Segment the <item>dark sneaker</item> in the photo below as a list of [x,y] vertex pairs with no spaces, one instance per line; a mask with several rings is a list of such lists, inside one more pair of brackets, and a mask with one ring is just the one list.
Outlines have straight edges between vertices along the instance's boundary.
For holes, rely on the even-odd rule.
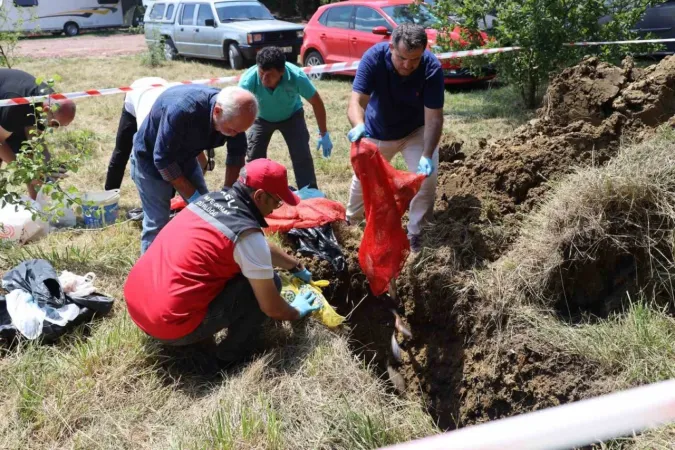
[[411,251],[414,253],[418,253],[422,248],[422,238],[421,234],[408,234],[408,238],[410,243]]

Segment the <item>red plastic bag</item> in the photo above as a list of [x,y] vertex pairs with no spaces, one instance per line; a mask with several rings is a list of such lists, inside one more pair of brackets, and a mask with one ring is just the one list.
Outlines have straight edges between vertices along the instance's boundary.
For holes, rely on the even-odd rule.
[[170,210],[173,211],[180,210],[184,209],[187,205],[186,201],[184,200],[182,196],[178,195],[171,199],[170,206]]
[[345,220],[346,214],[345,207],[338,202],[324,198],[312,198],[303,200],[296,206],[291,206],[284,204],[269,215],[265,219],[269,226],[264,232],[287,232],[294,228],[314,228],[332,222],[340,220]]
[[352,144],[350,157],[354,171],[362,185],[366,226],[359,251],[359,262],[370,284],[371,291],[376,295],[382,295],[387,291],[390,281],[398,277],[410,252],[410,247],[406,232],[403,228],[401,220],[411,201],[420,189],[425,176],[405,171],[395,170],[382,156],[375,144],[367,140],[361,140]]
[[[301,200],[300,204],[296,206],[283,205],[265,218],[269,226],[264,232],[287,232],[294,228],[314,228],[332,222],[340,220],[345,220],[346,214],[345,207],[338,202],[323,198],[310,198],[312,199]],[[188,205],[180,195],[176,195],[171,201],[171,211],[183,209]]]

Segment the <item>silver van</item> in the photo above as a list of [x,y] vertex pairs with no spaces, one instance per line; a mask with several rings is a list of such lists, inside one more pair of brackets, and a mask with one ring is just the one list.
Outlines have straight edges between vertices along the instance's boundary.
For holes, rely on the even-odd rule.
[[226,60],[233,69],[242,69],[254,62],[258,50],[268,46],[276,46],[282,48],[290,62],[296,62],[302,44],[304,26],[276,19],[262,3],[252,0],[163,1],[159,0],[149,5],[144,18],[145,40],[149,47],[153,45],[163,45],[165,57],[171,61],[179,55],[213,59]]

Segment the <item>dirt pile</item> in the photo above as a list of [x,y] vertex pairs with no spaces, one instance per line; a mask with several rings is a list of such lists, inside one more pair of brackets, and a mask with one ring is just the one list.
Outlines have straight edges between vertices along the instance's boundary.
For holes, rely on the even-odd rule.
[[[668,121],[675,112],[675,56],[647,69],[635,69],[629,59],[619,68],[589,58],[552,80],[545,102],[536,119],[495,143],[481,142],[480,151],[467,157],[462,151],[463,143],[451,135],[444,136],[440,146],[439,190],[436,202],[435,224],[425,235],[425,250],[409,260],[398,281],[399,305],[386,296],[375,298],[369,291],[357,259],[359,243],[358,231],[336,225],[336,234],[348,259],[349,271],[335,276],[326,263],[314,262],[310,270],[318,276],[334,281],[326,296],[349,321],[356,351],[369,363],[374,362],[382,375],[403,381],[405,391],[416,399],[420,394],[442,428],[454,428],[565,403],[605,393],[611,388],[611,374],[582,358],[569,357],[547,344],[532,342],[508,305],[501,304],[478,288],[476,268],[482,276],[495,268],[484,263],[496,260],[513,246],[516,236],[522,232],[523,218],[549,189],[548,182],[570,172],[575,165],[603,165],[617,154],[622,139],[642,140],[657,126]],[[556,286],[544,276],[540,285],[549,290],[564,289],[569,295],[580,284],[578,297],[589,297],[589,289],[606,299],[605,292],[624,291],[623,278],[610,276],[636,264],[634,259],[625,264],[626,252],[593,253],[599,260],[595,266],[564,267],[563,286]],[[413,334],[412,340],[395,335],[403,357],[400,363],[392,360],[391,341],[395,318],[390,310],[395,308]],[[571,258],[564,242],[549,251],[523,247],[523,254],[533,257],[539,254],[559,255],[562,262]],[[612,206],[627,209],[607,196],[601,179],[595,191]],[[565,211],[575,224],[569,206],[552,205],[551,211]],[[515,284],[514,280],[487,277],[495,284]],[[601,235],[587,227],[590,245]],[[598,280],[578,276],[583,272],[593,272]],[[568,198],[578,198],[578,186],[567,187],[575,192]],[[531,267],[551,266],[537,260]],[[599,205],[592,197],[582,204]],[[603,284],[609,276],[614,284],[608,287]],[[589,213],[580,217],[609,217]],[[552,247],[554,239],[543,239]],[[647,188],[632,191],[650,193]],[[551,232],[561,234],[555,225]]]
[[631,60],[625,60],[622,68],[599,62],[598,58],[587,58],[578,65],[567,69],[553,79],[547,92],[545,104],[538,112],[538,117],[515,131],[513,135],[497,141],[462,161],[441,164],[439,184],[440,201],[436,209],[449,209],[451,199],[456,196],[469,198],[480,204],[480,209],[486,209],[501,216],[530,210],[548,188],[546,183],[572,170],[575,165],[603,164],[616,154],[621,139],[643,139],[650,129],[668,121],[675,113],[675,58],[671,57],[647,69],[635,69]]
[[465,157],[464,153],[461,151],[464,144],[462,140],[458,138],[452,133],[446,133],[441,138],[439,145],[439,162],[444,163],[450,163],[457,160],[463,160]]

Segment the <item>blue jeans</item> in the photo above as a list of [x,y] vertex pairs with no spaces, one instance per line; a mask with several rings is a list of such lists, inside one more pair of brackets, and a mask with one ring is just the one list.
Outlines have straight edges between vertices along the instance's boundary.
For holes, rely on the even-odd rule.
[[[132,153],[130,170],[132,178],[138,189],[144,215],[143,218],[141,240],[141,254],[145,253],[162,228],[170,221],[170,204],[173,193],[173,188],[172,184],[164,180],[154,167],[150,168],[136,160],[136,155]],[[206,194],[208,191],[201,167],[196,159],[184,162],[182,167],[183,175],[193,184],[200,194]]]

